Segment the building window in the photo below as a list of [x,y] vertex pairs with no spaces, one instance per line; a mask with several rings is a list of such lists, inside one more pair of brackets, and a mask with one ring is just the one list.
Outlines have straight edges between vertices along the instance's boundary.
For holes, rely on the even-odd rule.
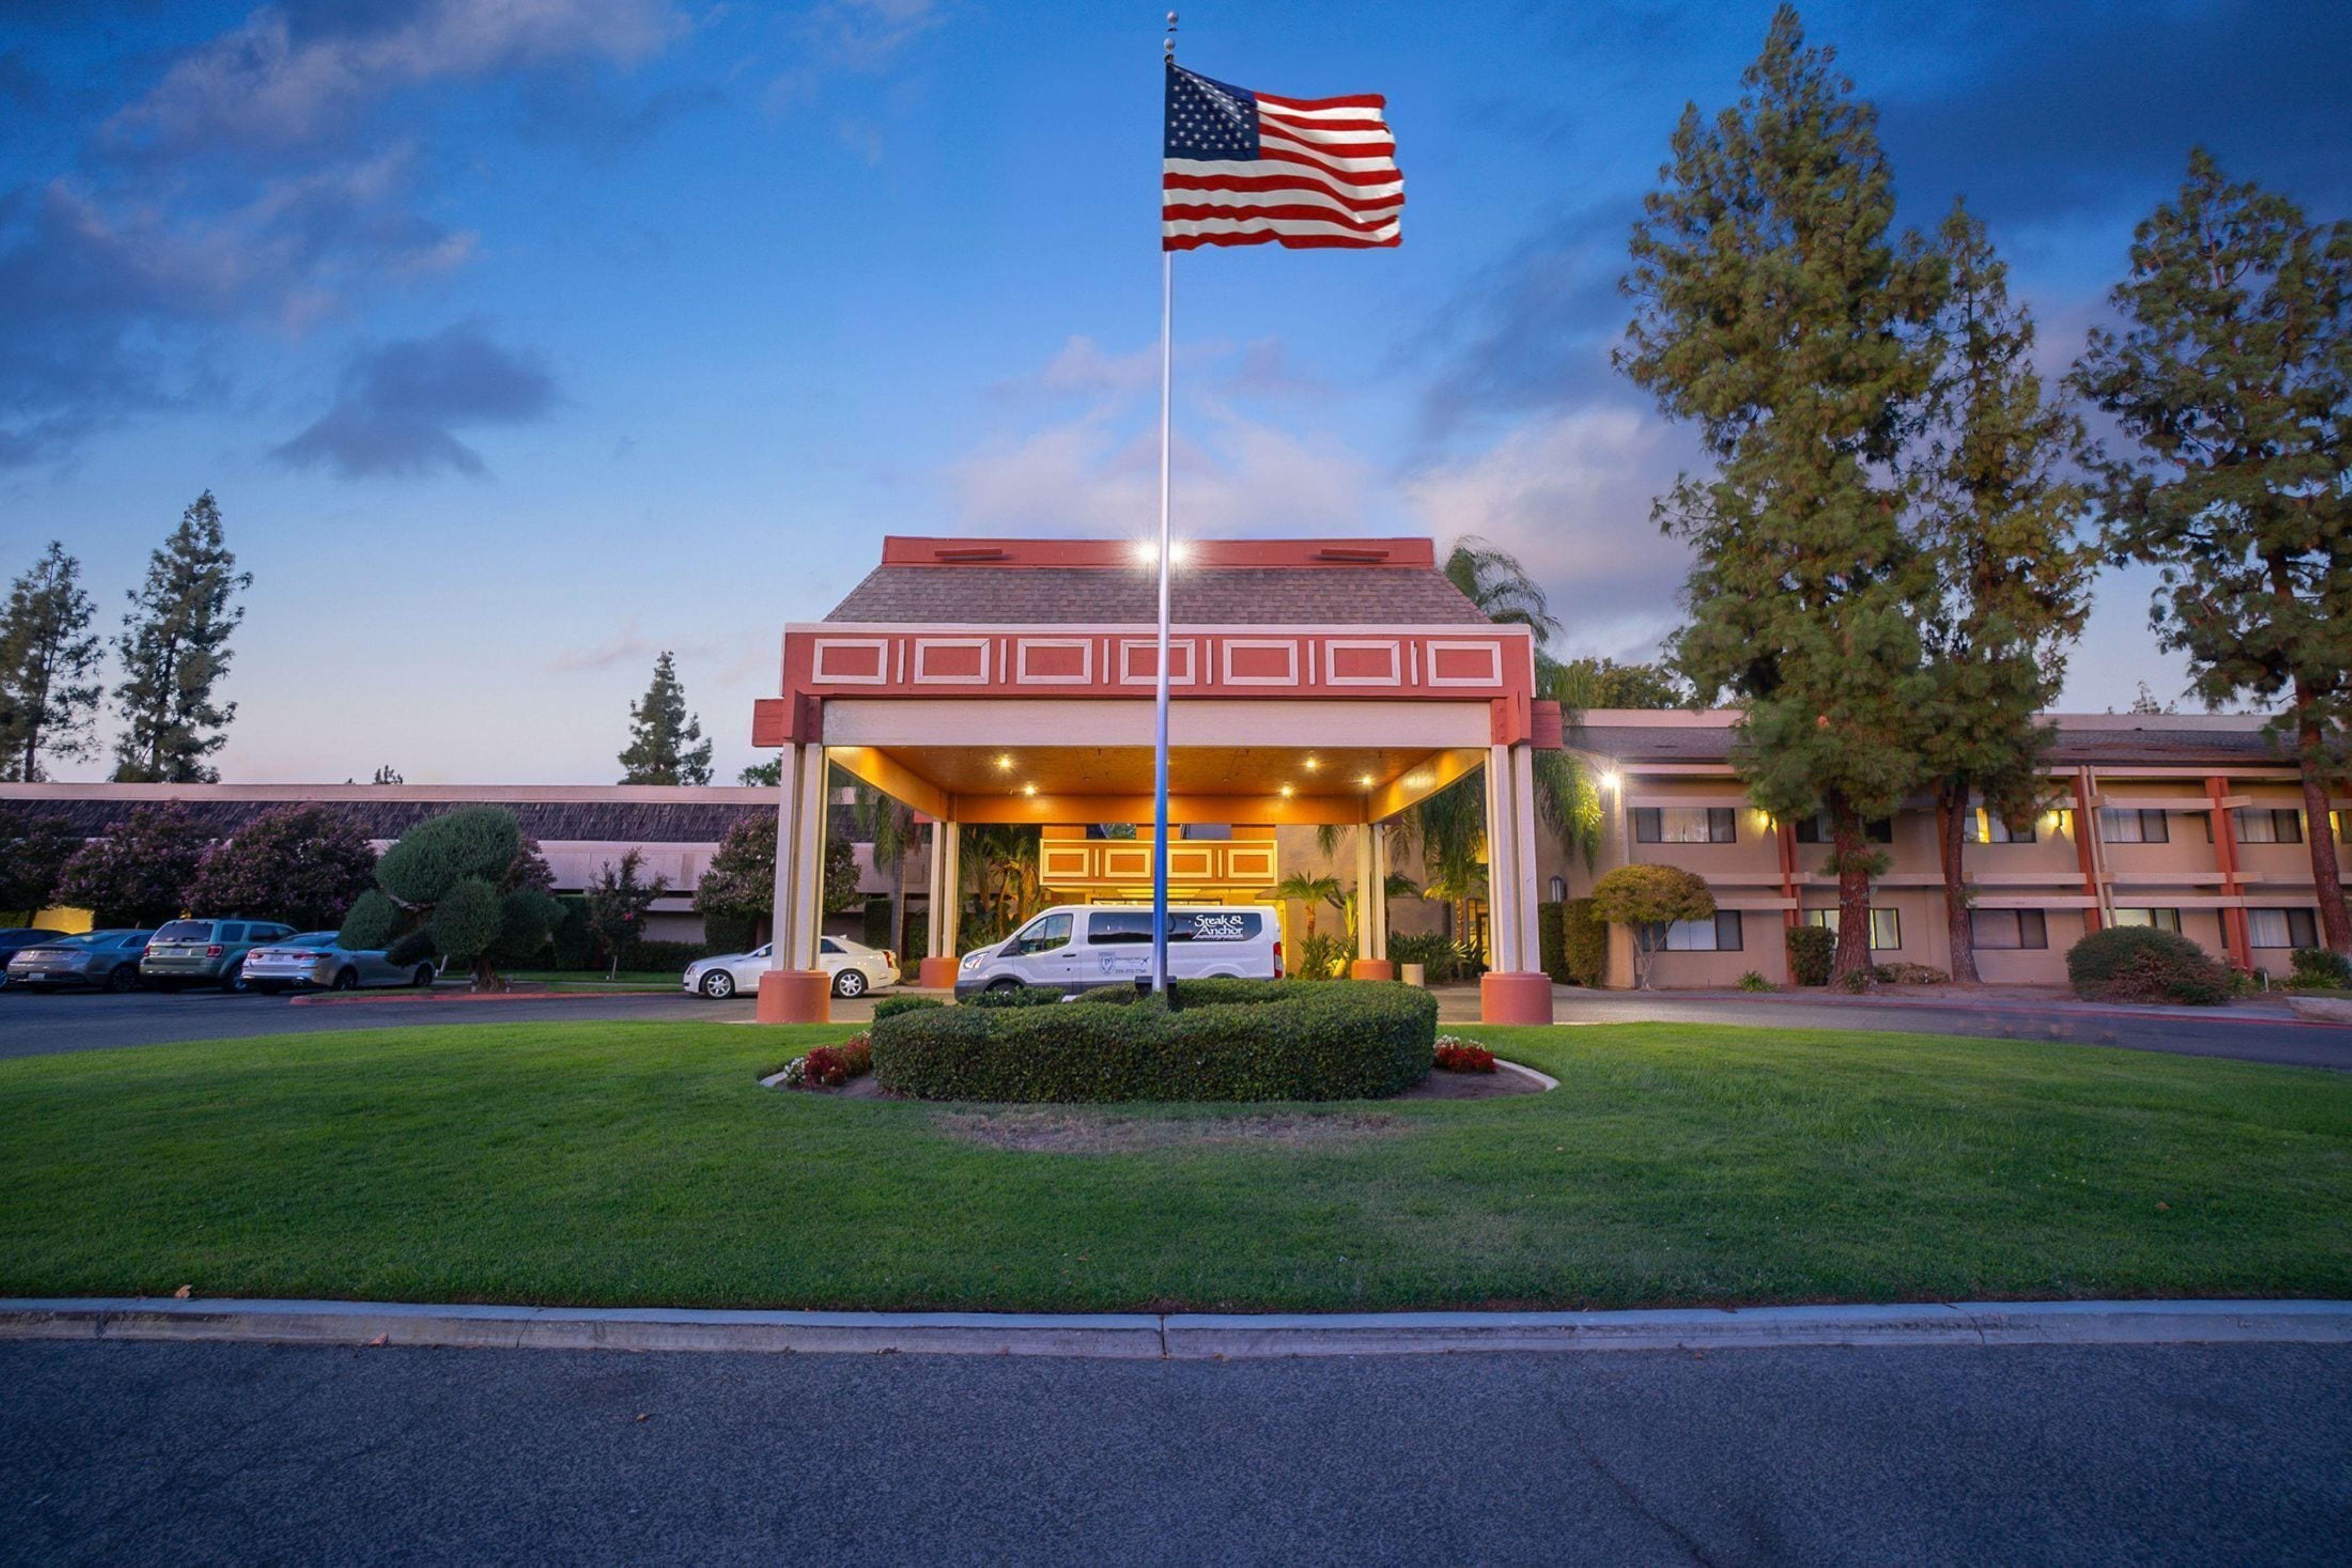
[[[1899,912],[1890,908],[1872,908],[1871,913],[1871,932],[1870,947],[1874,950],[1895,950],[1901,947]],[[1840,911],[1836,908],[1806,910],[1802,912],[1802,924],[1826,928],[1835,934],[1840,928]]]
[[1736,811],[1729,808],[1636,807],[1632,811],[1635,841],[1643,843],[1727,843],[1736,841]]
[[2336,836],[2339,841],[2352,843],[2352,810],[2342,810],[2330,812]]
[[1665,927],[1663,949],[1666,951],[1740,951],[1743,946],[1741,915],[1738,911],[1719,911],[1709,919],[1672,923]]
[[2295,908],[2270,909],[2249,909],[2247,913],[2250,942],[2252,946],[2269,948],[2315,947],[2319,944],[2315,910]]
[[1976,947],[1990,950],[2044,949],[2049,946],[2045,913],[2036,910],[1975,909],[1970,912],[1972,933]]
[[2116,926],[2151,927],[2179,935],[2181,931],[2180,911],[2176,908],[2132,907],[2113,910],[2114,923]]
[[2300,812],[2294,809],[2240,808],[2233,811],[2237,841],[2242,843],[2302,843],[2303,836]]
[[[1828,812],[1819,812],[1810,818],[1798,820],[1794,825],[1794,838],[1797,842],[1825,844],[1834,843],[1834,833]],[[1863,825],[1865,841],[1892,845],[1894,823],[1891,818],[1865,819]]]
[[2036,829],[2031,821],[2013,827],[1988,809],[1979,807],[1968,813],[1963,821],[1962,835],[1964,841],[1973,843],[2036,842]]
[[2099,810],[2100,839],[2107,843],[2147,843],[2168,842],[2169,838],[2167,813],[2160,810],[2142,810],[2107,807]]

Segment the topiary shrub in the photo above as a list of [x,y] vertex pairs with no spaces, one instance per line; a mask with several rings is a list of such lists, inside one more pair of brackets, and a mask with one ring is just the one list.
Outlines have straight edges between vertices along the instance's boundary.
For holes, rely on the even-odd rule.
[[1593,901],[1590,897],[1570,900],[1562,905],[1562,941],[1565,964],[1573,984],[1598,988],[1605,979],[1608,951],[1607,925],[1595,912]]
[[2229,998],[2232,983],[2229,970],[2191,940],[2174,933],[2147,926],[2116,926],[2092,933],[2075,944],[2066,955],[2067,971],[2077,995],[2086,999],[2115,1001],[2160,1001],[2193,1005],[2218,1005]]
[[2296,948],[2292,954],[2292,969],[2287,983],[2291,988],[2315,989],[2352,988],[2352,959],[2329,948]]
[[1634,939],[1636,988],[1648,988],[1655,955],[1663,946],[1670,924],[1709,919],[1716,914],[1716,902],[1704,878],[1685,869],[1662,863],[1633,863],[1615,868],[1600,878],[1593,887],[1593,912],[1600,920],[1628,926]]
[[1801,987],[1827,986],[1834,957],[1836,936],[1824,926],[1798,925],[1787,928],[1784,936],[1790,983]]
[[[991,1009],[1016,1009],[1060,1004],[1067,994],[1057,988],[1022,986],[986,990],[963,999],[960,1005]],[[1132,986],[1103,988],[1132,993]]]
[[902,1011],[877,1020],[871,1030],[876,1072],[884,1090],[921,1099],[1040,1103],[1315,1100],[1387,1097],[1422,1082],[1433,1066],[1437,1009],[1433,997],[1393,981],[1334,986],[1285,981],[1180,981],[1165,998],[1114,987],[1088,997],[1095,1005],[971,1007]]
[[1902,985],[1939,985],[1950,983],[1950,977],[1947,972],[1931,966],[1906,961],[1897,961],[1873,966],[1873,976],[1881,984]]
[[1564,904],[1559,901],[1543,901],[1538,906],[1539,967],[1556,985],[1578,984],[1570,969],[1566,954]]
[[543,958],[551,947],[551,932],[563,912],[548,892],[545,866],[523,838],[511,813],[493,806],[459,809],[423,821],[408,831],[375,864],[377,888],[361,896],[345,918],[339,941],[355,949],[385,948],[392,962],[404,967],[435,956],[471,967],[477,989],[504,988],[496,967]]

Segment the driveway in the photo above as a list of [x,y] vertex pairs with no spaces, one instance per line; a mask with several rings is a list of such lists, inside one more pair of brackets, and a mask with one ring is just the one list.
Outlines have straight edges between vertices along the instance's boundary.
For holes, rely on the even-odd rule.
[[21,1342],[0,1344],[0,1559],[21,1563],[515,1561],[849,1563],[2271,1563],[2340,1561],[2352,1517],[2352,1352],[2317,1344],[1801,1349],[1173,1363],[970,1357],[679,1354]]
[[[1557,988],[1555,1015],[1564,1024],[1649,1021],[1839,1030],[1881,1030],[2112,1046],[2352,1071],[2352,1027],[2323,1026],[2243,1009],[2126,1012],[2061,1001],[2007,998],[1945,1002],[1713,994],[1599,992]],[[754,1008],[748,998],[718,1004],[677,993],[536,995],[527,999],[475,999],[451,986],[425,997],[404,991],[373,992],[355,999],[236,996],[212,991],[114,996],[0,990],[0,1058],[119,1046],[323,1030],[480,1022],[644,1020],[749,1021]],[[1438,988],[1441,1018],[1450,1026],[1475,1024],[1478,998],[1475,986]],[[871,998],[833,1003],[836,1021],[860,1023],[871,1018]]]

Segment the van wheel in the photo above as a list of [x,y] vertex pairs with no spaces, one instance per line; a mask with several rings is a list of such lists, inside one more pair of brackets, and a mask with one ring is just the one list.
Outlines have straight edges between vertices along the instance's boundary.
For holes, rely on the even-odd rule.
[[836,974],[833,988],[835,996],[845,998],[853,998],[865,993],[867,988],[867,978],[862,971],[854,967],[845,967]]
[[1024,988],[1023,982],[1007,977],[992,981],[983,988],[989,992],[1001,993],[1019,990]]

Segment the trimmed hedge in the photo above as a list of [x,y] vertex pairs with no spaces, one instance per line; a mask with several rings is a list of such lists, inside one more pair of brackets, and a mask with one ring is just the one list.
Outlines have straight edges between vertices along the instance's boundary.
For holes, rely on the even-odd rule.
[[1577,983],[1570,967],[1566,951],[1564,903],[1558,901],[1538,902],[1538,966],[1556,985],[1572,985]]
[[[1061,1004],[1068,994],[1057,987],[1019,986],[983,990],[966,998],[960,1004],[988,1009],[1015,1009]],[[1102,988],[1133,992],[1130,985],[1126,987]]]
[[1107,987],[1069,1006],[956,1007],[898,1012],[872,1028],[876,1072],[885,1091],[921,1099],[1015,1103],[1328,1100],[1390,1097],[1423,1080],[1432,1068],[1437,1007],[1429,994],[1397,982],[1179,981],[1166,998]]
[[2231,972],[2193,941],[2174,933],[2148,926],[2116,926],[2092,933],[2075,944],[2066,954],[2067,969],[2077,995],[2086,999],[2117,1001],[2167,1001],[2189,1005],[2218,1005],[2227,1000],[2232,988]]
[[1827,986],[1834,961],[1836,935],[1825,926],[1801,925],[1786,928],[1784,939],[1790,983],[1799,986]]
[[2288,985],[2301,988],[2331,989],[2352,988],[2352,959],[2329,948],[2294,948],[2291,957],[2292,971]]
[[1598,918],[1591,897],[1569,900],[1562,907],[1562,943],[1565,964],[1574,984],[1596,988],[1604,981],[1608,954],[1608,932],[1606,923]]
[[902,1013],[943,1008],[947,1004],[935,997],[898,996],[880,998],[873,1005],[871,1019],[876,1023]]

